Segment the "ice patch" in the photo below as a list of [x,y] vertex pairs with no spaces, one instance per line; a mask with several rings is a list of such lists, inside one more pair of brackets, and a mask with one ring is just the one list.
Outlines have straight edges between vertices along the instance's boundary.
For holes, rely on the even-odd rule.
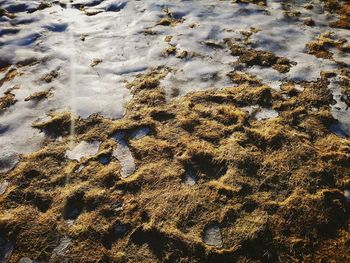
[[184,183],[190,186],[194,186],[196,183],[196,179],[195,175],[191,172],[186,172],[185,174]]
[[121,176],[122,178],[126,178],[133,174],[136,169],[135,161],[129,148],[126,141],[124,139],[125,134],[123,133],[117,133],[114,138],[117,140],[118,144],[117,148],[113,152],[113,156],[118,159],[121,165]]
[[9,182],[6,180],[4,180],[4,181],[0,183],[0,196],[4,194],[6,192],[8,185],[9,187]]
[[151,131],[152,130],[148,127],[144,127],[140,128],[132,132],[130,136],[131,139],[140,139],[148,135]]
[[254,105],[250,106],[246,106],[241,108],[246,111],[256,119],[260,121],[261,120],[263,120],[275,118],[279,116],[278,112],[275,110],[268,108],[262,108],[257,105]]
[[74,146],[71,150],[67,150],[66,153],[66,155],[68,159],[80,161],[83,158],[95,155],[98,151],[100,143],[100,142],[95,141],[93,142],[87,142],[83,141],[78,144],[79,145]]
[[14,152],[10,150],[7,150],[7,148],[5,148],[3,153],[4,154],[0,156],[0,172],[6,172],[10,170],[18,163],[20,159],[17,153]]
[[53,253],[54,254],[55,254],[59,256],[64,256],[69,247],[71,243],[71,239],[67,237],[64,237],[60,239],[60,242],[58,246],[54,248]]
[[203,234],[203,240],[206,244],[210,246],[214,246],[218,248],[220,248],[224,245],[223,244],[221,233],[219,226],[215,225],[211,225],[213,226],[208,226],[204,229]]
[[342,98],[343,94],[342,93],[341,87],[337,82],[339,81],[337,76],[337,78],[333,79],[332,80],[329,86],[329,87],[332,92],[333,98],[336,102],[334,105],[331,105],[331,111],[334,118],[338,120],[338,123],[331,126],[331,130],[341,137],[345,137],[350,136],[350,108],[347,104]]
[[266,108],[260,108],[256,114],[255,113],[255,118],[258,120],[262,120],[275,118],[279,115],[277,111],[272,109]]
[[347,201],[350,202],[350,190],[348,189],[347,188],[344,192],[344,195]]

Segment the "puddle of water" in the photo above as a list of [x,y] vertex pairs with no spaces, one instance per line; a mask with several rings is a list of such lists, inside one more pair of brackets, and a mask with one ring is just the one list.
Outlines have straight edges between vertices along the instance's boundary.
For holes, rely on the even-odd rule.
[[211,225],[213,226],[208,226],[204,229],[203,236],[203,240],[206,244],[210,246],[214,246],[218,248],[220,248],[224,245],[223,244],[221,233],[219,226],[215,225]]

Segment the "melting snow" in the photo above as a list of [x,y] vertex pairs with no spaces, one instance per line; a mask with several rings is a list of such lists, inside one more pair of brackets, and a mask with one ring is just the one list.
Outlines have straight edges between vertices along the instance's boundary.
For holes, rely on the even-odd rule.
[[125,139],[124,140],[125,134],[123,133],[118,133],[115,135],[115,139],[116,139],[118,143],[118,147],[113,152],[113,156],[117,158],[121,165],[121,177],[126,178],[133,174],[136,168],[135,164],[134,159]]
[[[320,59],[305,53],[305,44],[326,31],[335,31],[327,26],[331,17],[317,7],[322,5],[316,0],[315,9],[309,10],[302,7],[304,0],[294,9],[301,12],[299,22],[290,23],[290,18],[286,17],[280,0],[268,1],[267,11],[257,5],[234,4],[230,1],[210,0],[194,1],[168,0],[159,2],[155,0],[141,1],[87,1],[50,1],[52,6],[43,10],[34,11],[41,1],[33,0],[9,0],[1,2],[2,8],[16,13],[16,17],[12,19],[5,16],[0,17],[0,66],[11,65],[26,61],[37,62],[18,68],[18,75],[12,80],[4,82],[0,88],[0,97],[8,89],[18,85],[19,89],[13,91],[17,100],[16,104],[7,109],[0,117],[2,124],[9,128],[0,134],[0,156],[15,152],[9,160],[0,157],[1,171],[11,169],[18,159],[18,154],[27,153],[37,149],[44,138],[43,134],[30,127],[33,121],[46,115],[49,111],[70,110],[84,118],[97,111],[107,117],[118,118],[123,117],[124,105],[132,98],[125,86],[125,80],[132,80],[138,73],[163,65],[174,69],[160,84],[166,89],[169,98],[175,87],[180,96],[188,92],[213,87],[220,88],[232,85],[226,74],[234,69],[233,63],[237,58],[232,57],[229,50],[223,43],[226,38],[242,38],[240,32],[255,27],[261,31],[251,36],[251,41],[256,49],[271,51],[280,56],[284,56],[297,63],[288,73],[282,74],[273,69],[254,66],[243,70],[254,75],[277,90],[284,79],[291,79],[297,81],[317,79],[321,70],[331,70],[337,67],[333,60]],[[29,94],[53,88],[53,96],[34,105],[24,100]],[[156,25],[164,15],[165,7],[178,19],[184,20],[175,27]],[[163,50],[173,44],[178,52],[186,51],[189,55],[183,59],[174,55],[164,56]],[[339,118],[345,130],[349,129],[348,111],[334,112],[335,117]],[[58,73],[56,78],[44,82],[41,77],[55,69]],[[311,17],[318,26],[310,27],[303,25],[302,17]],[[337,36],[350,40],[350,31],[337,29]],[[349,64],[349,58],[345,58],[335,51],[335,58]],[[103,62],[93,67],[89,66],[95,58]],[[121,146],[119,150],[130,157],[126,146]],[[78,6],[82,4],[88,4],[84,13]],[[165,36],[172,36],[170,43],[164,41]],[[216,47],[206,45],[206,43],[217,43]],[[0,72],[0,80],[5,76],[6,72]],[[17,67],[12,65],[8,71]],[[3,162],[9,164],[4,168]],[[65,8],[60,2],[67,4]],[[147,34],[151,30],[155,33]]]
[[214,247],[220,248],[224,245],[223,244],[221,233],[219,226],[215,225],[211,226],[207,226],[204,230],[203,236],[203,240],[207,245],[212,246],[216,246]]
[[79,145],[74,146],[71,150],[67,150],[66,155],[69,159],[73,160],[77,160],[79,161],[83,158],[95,155],[98,151],[100,143],[101,142],[92,142],[88,143],[88,142],[83,141],[78,144]]
[[333,96],[333,99],[337,102],[331,107],[331,111],[333,115],[338,121],[338,123],[331,126],[331,129],[338,135],[344,137],[350,136],[350,109],[348,105],[341,99],[342,95],[341,90],[341,86],[337,85],[338,77],[331,81],[330,86],[329,86],[332,92]]
[[138,129],[133,132],[132,133],[130,137],[132,138],[130,139],[140,139],[148,135],[151,131],[152,130],[148,127],[143,127]]
[[344,191],[344,195],[347,201],[350,202],[350,190],[348,189]]
[[53,250],[53,254],[59,255],[60,256],[64,256],[69,247],[71,243],[71,239],[67,237],[64,237],[60,239],[60,242],[58,246]]
[[0,183],[0,195],[4,194],[6,192],[8,185],[9,187],[9,182],[5,180],[4,181]]

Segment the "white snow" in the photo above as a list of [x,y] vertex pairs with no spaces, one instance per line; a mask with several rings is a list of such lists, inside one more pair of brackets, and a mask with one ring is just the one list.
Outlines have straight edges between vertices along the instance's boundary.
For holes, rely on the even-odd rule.
[[347,201],[350,202],[350,190],[349,189],[345,189],[347,190],[344,190],[344,195]]
[[[273,52],[279,56],[284,56],[297,63],[288,73],[282,74],[271,68],[263,68],[255,66],[241,70],[254,74],[265,83],[277,89],[285,79],[300,81],[318,79],[321,70],[335,69],[336,63],[331,60],[320,59],[305,53],[305,44],[326,31],[335,31],[327,26],[333,18],[323,11],[319,0],[313,0],[315,8],[311,11],[303,8],[304,0],[296,10],[301,12],[300,21],[291,23],[286,17],[280,0],[270,0],[266,9],[253,4],[234,4],[230,1],[211,0],[191,1],[178,0],[116,1],[109,0],[101,1],[83,0],[59,1],[68,5],[65,9],[56,1],[50,1],[52,7],[31,13],[25,12],[38,6],[41,1],[31,0],[9,0],[0,2],[2,8],[16,11],[16,18],[12,19],[5,16],[0,18],[0,65],[13,64],[30,59],[36,59],[39,63],[18,68],[21,75],[17,75],[13,80],[4,82],[0,89],[0,97],[7,90],[18,84],[19,89],[13,91],[18,102],[0,115],[1,126],[9,127],[5,132],[0,132],[0,163],[13,163],[4,168],[0,166],[0,171],[5,171],[13,167],[21,154],[33,151],[39,147],[45,135],[30,127],[33,122],[51,111],[70,110],[84,118],[98,112],[107,117],[120,119],[124,113],[124,107],[131,97],[129,90],[125,86],[125,81],[133,79],[137,74],[159,66],[167,66],[173,69],[160,84],[167,90],[169,100],[172,89],[177,88],[180,96],[192,91],[214,87],[221,88],[232,85],[226,74],[235,69],[233,63],[238,59],[231,56],[228,48],[224,43],[224,39],[242,37],[240,32],[253,27],[262,30],[250,37],[254,48]],[[185,20],[174,27],[157,25],[164,14],[164,8],[168,8],[176,17]],[[176,46],[177,52],[188,51],[189,57],[182,59],[173,55],[164,56],[163,51],[169,44],[164,41],[164,36],[173,36],[170,44]],[[23,101],[26,97],[35,92],[46,90],[53,88],[53,96],[38,103]],[[59,76],[50,83],[42,81],[41,77],[53,70],[57,70]],[[75,6],[87,2],[86,12],[101,12],[91,17]],[[305,26],[301,20],[305,17],[311,17],[317,24],[313,27]],[[350,34],[348,30],[337,29],[337,36],[350,40]],[[349,56],[335,52],[336,59],[349,63]],[[2,156],[9,156],[9,152],[14,153],[13,161],[4,161]],[[213,42],[223,46],[215,48],[210,47],[204,42]],[[94,67],[89,66],[95,58],[103,61]],[[145,30],[155,30],[155,35],[144,34]],[[5,76],[6,72],[0,72],[0,80]]]
[[0,195],[4,194],[6,191],[9,185],[9,182],[6,180],[4,180],[4,181],[0,183]]
[[112,155],[120,162],[121,168],[120,172],[122,178],[126,178],[133,174],[136,169],[136,165],[134,159],[126,141],[124,140],[125,134],[123,133],[117,133],[114,137],[118,143],[118,145],[116,149],[115,148]]
[[95,141],[93,142],[87,142],[83,141],[73,147],[72,148],[71,150],[67,150],[66,155],[68,159],[80,161],[83,158],[95,155],[98,151],[100,143],[100,142]]

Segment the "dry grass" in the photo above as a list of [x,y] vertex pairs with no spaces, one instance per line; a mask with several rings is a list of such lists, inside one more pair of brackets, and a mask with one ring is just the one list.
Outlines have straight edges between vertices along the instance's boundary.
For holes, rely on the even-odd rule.
[[[71,262],[272,262],[324,262],[349,262],[349,206],[342,192],[345,187],[349,187],[350,141],[330,133],[328,126],[335,121],[331,116],[329,106],[331,98],[327,88],[328,81],[324,76],[315,83],[303,83],[304,91],[296,91],[291,82],[281,91],[275,91],[255,81],[255,88],[246,84],[231,88],[194,92],[166,103],[164,90],[159,85],[170,69],[159,68],[140,76],[128,84],[134,96],[123,119],[114,121],[95,114],[85,119],[76,118],[76,141],[103,141],[96,156],[84,158],[79,162],[65,157],[70,141],[68,133],[72,118],[69,112],[52,114],[50,120],[33,124],[34,127],[51,134],[41,150],[25,156],[12,171],[1,176],[11,183],[7,190],[0,198],[0,233],[17,245],[9,262],[15,262],[25,256],[46,262],[62,262],[64,257]],[[123,179],[120,174],[121,165],[111,154],[118,144],[111,136],[122,130],[138,167],[132,176]],[[250,105],[270,107],[279,110],[279,117],[269,120],[257,121],[239,107]],[[211,224],[219,225],[224,246],[220,249],[205,244],[202,239],[204,229]],[[138,128],[150,127],[150,134],[140,139],[131,139],[130,134]],[[72,241],[63,255],[53,252],[65,236]],[[188,186],[184,179],[187,173],[195,174],[196,184]],[[99,156],[108,156],[109,161],[106,165],[99,162]],[[310,107],[318,107],[318,111],[312,111]],[[63,135],[61,140],[54,139]]]

